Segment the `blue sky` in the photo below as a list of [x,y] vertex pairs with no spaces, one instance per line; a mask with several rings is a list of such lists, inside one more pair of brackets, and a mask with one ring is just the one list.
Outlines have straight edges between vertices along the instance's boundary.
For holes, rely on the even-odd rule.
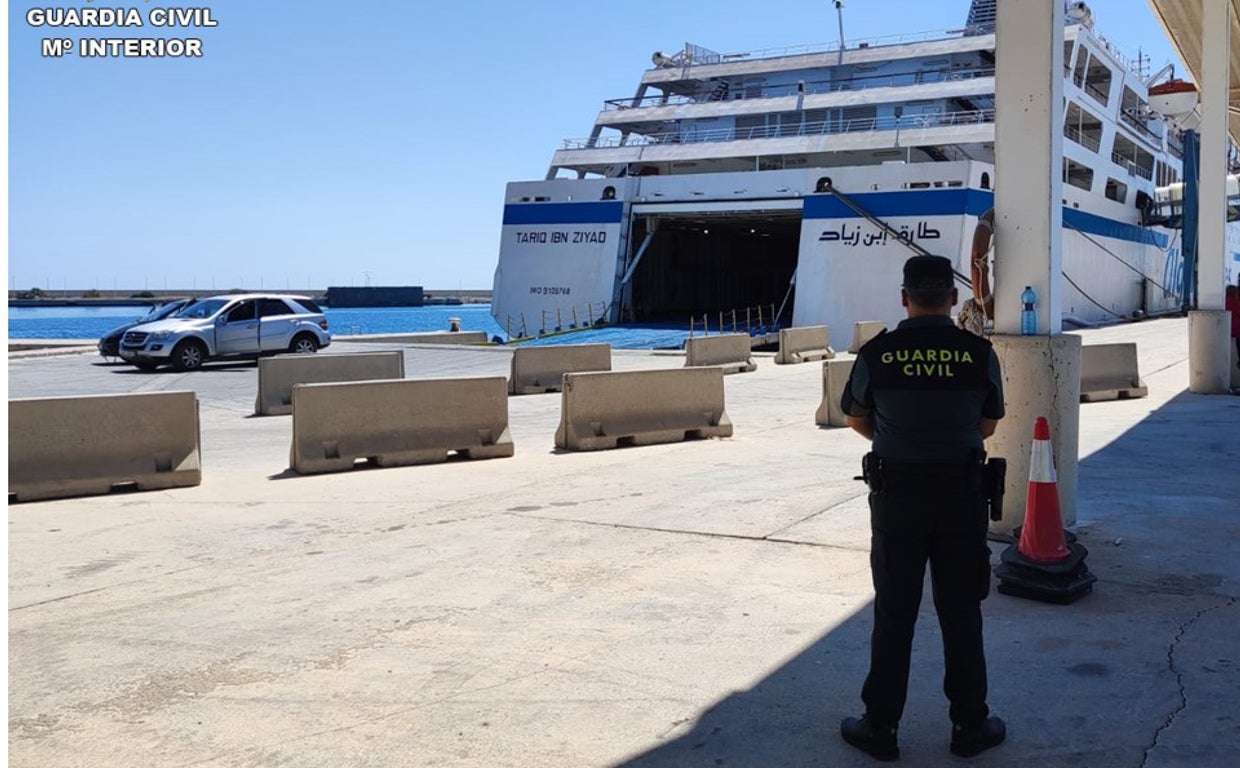
[[[688,41],[723,53],[826,42],[838,37],[836,14],[831,0],[632,0],[616,3],[421,0],[345,3],[322,0],[237,0],[209,3],[217,27],[200,29],[48,29],[26,24],[30,8],[139,8],[180,7],[171,0],[9,4],[9,288],[319,288],[329,284],[422,285],[432,289],[490,288],[497,255],[505,182],[542,178],[561,139],[586,137],[604,99],[632,96],[653,51],[676,52]],[[843,18],[847,39],[955,28],[965,21],[969,0],[847,0]],[[200,59],[42,58],[42,37],[199,37],[205,54]],[[1174,55],[1144,0],[1095,0],[1096,27],[1129,56],[1141,45],[1155,71]]]

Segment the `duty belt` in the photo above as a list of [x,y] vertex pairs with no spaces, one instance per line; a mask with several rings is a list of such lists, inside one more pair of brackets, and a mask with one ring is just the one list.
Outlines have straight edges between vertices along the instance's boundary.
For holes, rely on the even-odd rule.
[[1002,518],[1002,504],[1005,486],[1006,460],[1002,458],[992,458],[986,462],[984,453],[979,451],[975,460],[949,463],[907,462],[894,462],[871,452],[863,455],[862,466],[863,472],[860,478],[866,482],[872,492],[881,492],[885,478],[903,475],[940,475],[977,471],[981,484],[981,490],[991,520],[997,521]]

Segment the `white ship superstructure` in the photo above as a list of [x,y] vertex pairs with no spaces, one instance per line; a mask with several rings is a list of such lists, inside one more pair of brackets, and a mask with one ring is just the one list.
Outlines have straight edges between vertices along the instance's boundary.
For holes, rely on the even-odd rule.
[[[964,276],[977,217],[992,206],[995,183],[1020,184],[1020,179],[997,178],[994,166],[994,0],[973,0],[964,29],[800,49],[720,54],[692,45],[672,56],[656,52],[633,97],[606,100],[589,137],[563,142],[542,181],[514,182],[507,186],[499,264],[495,274],[492,313],[513,338],[597,322],[681,321],[764,307],[782,323],[848,329],[856,320],[898,321],[903,315],[895,287],[905,258],[921,250],[950,257]],[[1184,279],[1180,232],[1155,215],[1155,201],[1181,180],[1182,142],[1178,125],[1149,107],[1150,79],[1098,33],[1084,3],[1070,3],[1064,46],[1063,237],[1064,313],[1083,324],[1181,308]],[[1240,232],[1228,225],[1228,280],[1240,275]]]

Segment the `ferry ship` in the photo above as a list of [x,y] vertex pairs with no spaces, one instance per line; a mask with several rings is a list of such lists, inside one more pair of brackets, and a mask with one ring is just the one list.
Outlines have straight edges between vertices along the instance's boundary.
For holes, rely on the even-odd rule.
[[[737,314],[779,325],[824,325],[847,333],[856,321],[877,320],[893,324],[904,316],[895,294],[904,260],[915,253],[930,252],[953,259],[966,297],[970,246],[979,216],[992,207],[995,184],[1021,181],[995,177],[995,0],[973,0],[961,29],[792,49],[723,54],[689,44],[673,56],[656,51],[633,96],[605,100],[588,138],[564,140],[543,180],[507,184],[499,259],[493,283],[492,315],[512,339],[600,323],[692,322],[735,327]],[[1170,67],[1151,76],[1100,33],[1085,2],[1066,5],[1064,37],[1063,216],[1062,260],[1065,322],[1086,325],[1183,309],[1186,285],[1179,213],[1185,135],[1196,104],[1177,105],[1193,87],[1167,78]],[[1240,276],[1240,224],[1227,224],[1226,280]],[[1235,177],[1228,177],[1229,204],[1240,204]]]

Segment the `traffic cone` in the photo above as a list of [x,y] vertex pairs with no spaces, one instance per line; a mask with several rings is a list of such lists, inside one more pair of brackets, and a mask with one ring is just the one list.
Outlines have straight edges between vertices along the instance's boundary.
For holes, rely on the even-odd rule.
[[1049,425],[1045,417],[1038,416],[1035,423],[1024,523],[1019,532],[1018,543],[1010,546],[1002,554],[1000,563],[995,569],[999,593],[1043,601],[1064,604],[1072,602],[1091,591],[1096,578],[1084,564],[1088,551],[1064,531],[1058,500],[1057,486],[1051,446]]
[[1058,498],[1056,476],[1053,461],[1048,420],[1040,415],[1035,422],[1025,514],[1018,549],[1023,556],[1036,563],[1048,563],[1059,562],[1070,556],[1063,527]]

